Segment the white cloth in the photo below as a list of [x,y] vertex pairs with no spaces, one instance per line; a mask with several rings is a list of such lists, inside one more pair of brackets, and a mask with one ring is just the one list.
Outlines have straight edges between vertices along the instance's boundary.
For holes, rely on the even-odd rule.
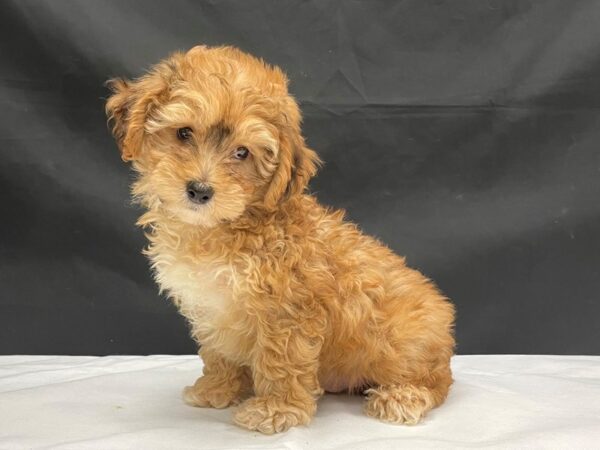
[[201,361],[195,356],[161,356],[134,356],[88,357],[51,356],[0,356],[0,449],[13,449],[46,447],[66,449],[200,449],[204,448],[303,449],[333,448],[344,449],[482,447],[513,448],[600,448],[600,357],[582,356],[458,356],[453,359],[455,382],[446,403],[431,412],[421,424],[414,426],[388,425],[362,415],[362,398],[343,394],[323,396],[318,411],[310,426],[291,429],[282,435],[266,436],[238,428],[231,423],[231,409],[219,410],[195,408],[185,405],[180,398],[181,388],[194,382],[201,372]]

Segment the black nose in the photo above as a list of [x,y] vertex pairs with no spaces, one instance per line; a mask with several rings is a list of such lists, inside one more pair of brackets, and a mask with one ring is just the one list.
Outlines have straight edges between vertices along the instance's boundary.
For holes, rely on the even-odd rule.
[[212,198],[214,194],[214,190],[209,186],[203,183],[193,181],[188,183],[186,189],[188,199],[193,202],[197,204],[205,204]]

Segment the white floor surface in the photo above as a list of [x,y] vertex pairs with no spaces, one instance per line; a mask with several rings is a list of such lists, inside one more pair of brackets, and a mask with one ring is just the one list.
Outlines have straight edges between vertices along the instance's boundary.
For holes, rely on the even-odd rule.
[[66,356],[0,356],[0,449],[49,448],[72,449],[321,449],[478,448],[578,448],[600,449],[600,356],[458,356],[453,359],[455,382],[447,402],[429,414],[423,423],[415,426],[398,426],[381,423],[362,414],[362,397],[345,395],[326,395],[320,400],[318,412],[310,426],[297,428],[280,435],[266,436],[238,428],[231,423],[231,409],[220,410],[193,408],[182,403],[180,394],[183,387],[194,382],[201,373],[201,361],[195,356],[157,356],[72,357]]

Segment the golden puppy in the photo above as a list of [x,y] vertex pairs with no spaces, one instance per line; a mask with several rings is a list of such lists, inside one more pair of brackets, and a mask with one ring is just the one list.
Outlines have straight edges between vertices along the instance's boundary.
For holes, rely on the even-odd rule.
[[453,332],[454,308],[427,278],[406,266],[403,260],[375,239],[362,234],[355,225],[343,221],[343,212],[326,209],[304,191],[320,162],[315,152],[307,147],[300,131],[301,116],[296,101],[288,94],[286,77],[281,70],[231,47],[210,48],[198,46],[185,53],[175,53],[135,81],[110,80],[112,94],[105,106],[124,160],[131,160],[138,177],[132,188],[134,197],[148,210],[137,223],[146,228],[150,246],[145,250],[161,290],[167,292],[190,323],[192,335],[201,347],[200,354],[204,362],[203,376],[184,390],[184,400],[193,406],[222,408],[241,402],[233,417],[239,426],[265,433],[281,432],[295,425],[307,424],[315,413],[317,398],[325,391],[365,391],[367,415],[391,422],[414,424],[429,410],[445,401],[451,381],[450,361],[454,345]]

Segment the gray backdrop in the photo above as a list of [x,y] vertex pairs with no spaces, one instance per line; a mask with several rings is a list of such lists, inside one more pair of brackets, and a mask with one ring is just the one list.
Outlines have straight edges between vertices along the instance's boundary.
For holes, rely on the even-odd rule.
[[283,67],[292,79],[292,90],[304,109],[306,138],[327,163],[311,186],[323,203],[342,208],[367,232],[377,236],[435,280],[458,307],[457,337],[459,353],[600,353],[600,339],[598,291],[600,287],[600,1],[422,1],[101,1],[3,1],[0,5],[0,209],[0,353],[104,354],[111,353],[189,353],[195,350],[184,323],[167,300],[159,297],[140,251],[144,245],[143,233],[133,225],[140,211],[128,203],[128,184],[131,176],[107,130],[103,109],[106,79],[115,75],[137,76],[169,52],[199,44],[233,44]]

